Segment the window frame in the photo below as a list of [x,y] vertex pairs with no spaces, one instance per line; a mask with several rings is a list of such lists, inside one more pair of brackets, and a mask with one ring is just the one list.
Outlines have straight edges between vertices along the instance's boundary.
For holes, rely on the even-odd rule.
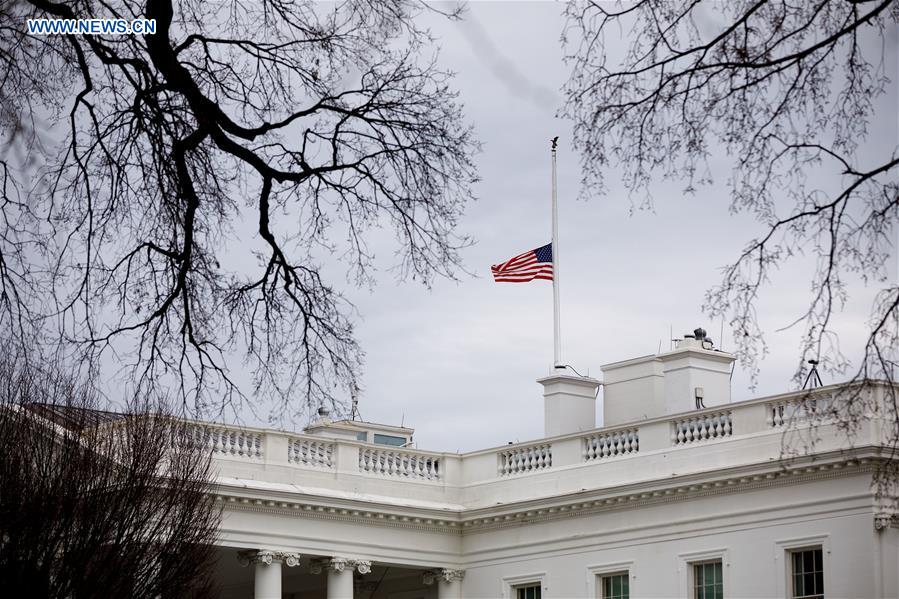
[[[630,576],[628,571],[618,571],[605,574],[599,575],[598,580],[600,588],[599,591],[599,599],[630,599]],[[625,596],[611,597],[606,597],[605,592],[606,580],[611,580],[613,579],[623,578],[627,585],[627,592]]]
[[547,579],[547,574],[545,571],[528,574],[516,575],[502,578],[502,595],[503,599],[517,599],[517,589],[530,586],[540,586],[541,590],[541,598],[545,595],[548,590]]
[[827,533],[813,536],[801,537],[780,540],[775,542],[776,558],[782,561],[782,596],[790,599],[794,598],[792,582],[792,554],[803,550],[820,548],[822,552],[823,584],[826,598],[827,590],[833,588],[831,576],[830,556],[831,552],[830,537]]
[[531,583],[525,583],[513,586],[512,589],[515,599],[520,599],[520,592],[529,590],[534,588],[539,593],[540,597],[536,597],[533,599],[542,599],[543,593],[543,588],[541,583],[535,581]]
[[[714,597],[710,598],[704,594],[703,597],[698,597],[697,592],[698,588],[696,579],[697,575],[696,572],[697,568],[703,568],[709,565],[720,565],[720,574],[721,596],[724,597],[725,586],[724,577],[724,563],[722,559],[718,558],[708,559],[709,560],[691,561],[689,564],[689,597],[692,599],[714,599]],[[715,582],[712,586],[716,586]]]
[[720,548],[679,554],[680,566],[680,584],[682,596],[692,599],[695,597],[694,590],[694,566],[717,561],[721,561],[722,583],[722,597],[725,599],[729,596],[730,582],[729,574],[730,570],[729,552],[727,548]]
[[[788,584],[790,592],[788,596],[791,599],[815,599],[817,596],[823,599],[826,586],[824,582],[824,549],[822,545],[815,545],[787,550],[789,563],[788,566],[790,571]],[[821,583],[822,587],[819,593],[812,595],[807,594],[799,596],[795,595],[795,580],[796,576],[795,561],[796,556],[813,551],[821,551],[821,560],[820,564],[821,572]],[[817,571],[813,570],[812,574]]]
[[629,595],[633,596],[636,578],[634,571],[634,560],[592,565],[587,567],[587,577],[588,597],[593,597],[596,599],[603,599],[601,578],[605,576],[627,574],[629,581]]

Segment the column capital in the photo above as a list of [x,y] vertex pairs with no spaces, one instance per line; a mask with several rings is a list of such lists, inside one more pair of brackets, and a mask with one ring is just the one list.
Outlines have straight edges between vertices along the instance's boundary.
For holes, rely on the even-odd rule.
[[238,553],[238,560],[241,565],[245,567],[254,564],[260,563],[270,565],[276,560],[275,552],[270,550],[247,550]]
[[310,573],[315,574],[320,574],[326,570],[337,572],[352,571],[357,571],[361,574],[367,574],[371,572],[372,561],[366,560],[360,560],[337,556],[326,558],[319,558],[313,559],[310,565]]
[[301,557],[301,553],[291,552],[283,552],[279,555],[281,555],[283,562],[289,567],[294,567],[299,566]]
[[880,512],[875,514],[874,519],[874,526],[877,531],[883,530],[888,528],[892,525],[893,519],[893,515],[889,513],[884,512]]
[[443,581],[448,583],[453,582],[458,582],[463,580],[465,574],[465,570],[444,568],[444,569],[430,571],[423,573],[423,583],[427,585],[431,585],[436,581]]
[[372,561],[366,560],[350,560],[351,565],[358,573],[363,574],[367,574],[371,572]]
[[301,554],[294,552],[281,552],[263,549],[261,550],[252,550],[242,551],[238,553],[238,560],[241,565],[245,567],[251,564],[260,564],[270,565],[273,563],[284,563],[289,567],[299,566]]
[[343,572],[349,564],[349,559],[342,557],[329,557],[313,559],[310,566],[310,572],[313,574],[321,574],[324,570],[328,570],[336,572]]

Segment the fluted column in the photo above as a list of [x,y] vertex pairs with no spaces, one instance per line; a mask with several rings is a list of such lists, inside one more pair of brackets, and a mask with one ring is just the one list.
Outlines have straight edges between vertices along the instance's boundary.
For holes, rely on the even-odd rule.
[[267,550],[255,550],[238,553],[238,558],[242,566],[254,565],[254,599],[282,599],[282,591],[281,566],[284,562],[290,567],[299,565],[300,553],[278,552]]
[[354,570],[364,575],[371,571],[371,561],[359,560],[342,557],[332,557],[314,560],[311,569],[312,574],[318,574],[327,569],[327,599],[353,599],[354,592],[353,575]]
[[423,577],[423,581],[426,585],[437,584],[438,595],[438,599],[461,599],[462,595],[462,581],[464,577],[464,570],[448,569],[445,568],[440,570],[425,573]]

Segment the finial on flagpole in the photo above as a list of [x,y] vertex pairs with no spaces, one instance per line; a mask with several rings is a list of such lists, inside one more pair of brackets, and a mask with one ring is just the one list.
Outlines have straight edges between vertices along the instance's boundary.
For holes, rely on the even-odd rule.
[[555,136],[551,141],[551,148],[553,152],[555,152],[557,148],[557,144],[559,137],[560,136]]

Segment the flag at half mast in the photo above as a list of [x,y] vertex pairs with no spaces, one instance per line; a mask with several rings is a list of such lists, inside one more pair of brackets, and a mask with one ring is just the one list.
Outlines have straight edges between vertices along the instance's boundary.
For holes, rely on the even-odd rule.
[[537,279],[553,281],[553,262],[552,243],[543,246],[518,255],[500,264],[491,266],[491,269],[495,282],[527,282]]

